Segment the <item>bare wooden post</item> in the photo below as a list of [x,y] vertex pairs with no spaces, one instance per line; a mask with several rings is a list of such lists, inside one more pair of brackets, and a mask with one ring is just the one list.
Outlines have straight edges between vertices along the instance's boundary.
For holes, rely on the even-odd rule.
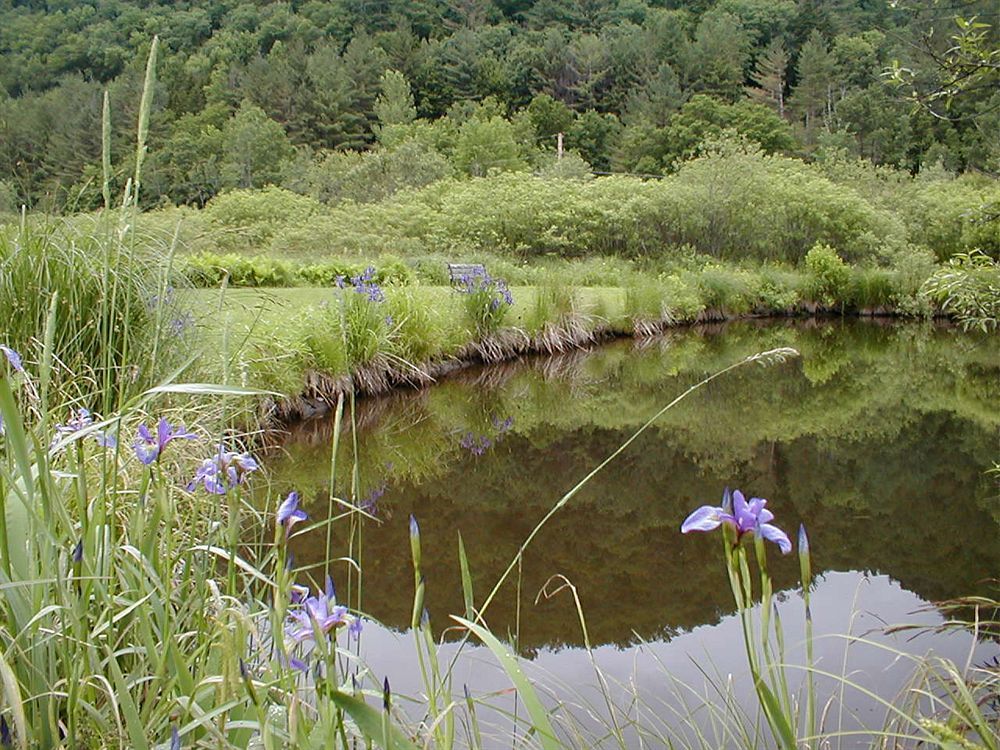
[[557,159],[560,160],[563,158],[563,150],[564,152],[563,143],[563,133],[559,132],[557,135]]

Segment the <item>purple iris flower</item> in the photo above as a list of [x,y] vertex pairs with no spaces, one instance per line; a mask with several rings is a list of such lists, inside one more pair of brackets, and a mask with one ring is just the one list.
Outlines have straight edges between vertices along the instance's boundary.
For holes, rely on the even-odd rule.
[[784,555],[791,551],[791,543],[787,535],[779,528],[769,523],[775,517],[766,507],[767,500],[760,498],[753,498],[748,502],[741,491],[737,490],[730,494],[728,488],[724,493],[722,506],[702,506],[693,512],[686,518],[681,527],[681,532],[686,534],[692,531],[712,531],[724,523],[731,525],[737,531],[737,540],[745,534],[758,534],[764,539],[776,543]]
[[0,344],[0,352],[2,352],[8,361],[11,367],[16,371],[24,373],[23,363],[20,355],[17,351],[9,347]]
[[193,491],[198,484],[202,483],[207,492],[214,494],[224,494],[228,491],[242,484],[249,473],[258,469],[259,465],[253,457],[246,453],[242,454],[226,450],[220,445],[218,452],[214,457],[204,460],[191,481],[187,486],[187,491]]
[[276,516],[276,521],[278,525],[283,525],[287,534],[296,522],[308,520],[308,515],[298,507],[299,499],[299,493],[295,491],[291,491],[284,501],[279,505]]
[[[53,445],[57,442],[60,435],[65,436],[71,435],[93,425],[94,421],[92,414],[87,408],[81,408],[76,411],[75,415],[70,417],[65,424],[59,424],[55,426],[57,435],[53,441]],[[113,448],[117,446],[117,440],[115,436],[108,432],[101,431],[92,434],[98,444],[103,447]]]
[[315,639],[317,632],[325,635],[342,625],[353,625],[355,618],[349,614],[346,606],[336,604],[332,581],[328,576],[325,592],[306,598],[301,604],[300,608],[289,614],[290,621],[286,629],[286,635],[292,643],[300,643]]
[[168,444],[174,439],[197,439],[197,435],[186,430],[182,423],[174,428],[165,418],[161,418],[158,423],[155,437],[144,423],[138,427],[138,439],[134,442],[133,447],[136,456],[144,465],[148,465],[159,459]]

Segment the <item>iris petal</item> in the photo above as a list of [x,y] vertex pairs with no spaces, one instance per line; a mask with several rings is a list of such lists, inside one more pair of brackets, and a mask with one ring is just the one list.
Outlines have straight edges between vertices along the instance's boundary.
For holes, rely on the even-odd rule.
[[736,521],[737,530],[741,533],[753,530],[756,525],[756,517],[753,510],[741,491],[737,490],[733,492],[733,515]]
[[791,550],[792,546],[787,534],[777,527],[770,524],[765,523],[759,525],[758,529],[761,536],[767,540],[776,543],[783,554],[788,554]]
[[705,505],[699,508],[694,511],[686,518],[681,527],[681,533],[687,533],[694,531],[711,531],[719,527],[725,519],[727,515],[723,508]]

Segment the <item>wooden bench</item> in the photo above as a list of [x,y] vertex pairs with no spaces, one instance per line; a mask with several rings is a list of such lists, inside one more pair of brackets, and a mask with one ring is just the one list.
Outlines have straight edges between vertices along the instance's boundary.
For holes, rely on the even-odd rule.
[[484,264],[475,264],[447,263],[449,275],[450,284],[462,283],[464,279],[469,278],[477,277],[485,278],[487,274]]

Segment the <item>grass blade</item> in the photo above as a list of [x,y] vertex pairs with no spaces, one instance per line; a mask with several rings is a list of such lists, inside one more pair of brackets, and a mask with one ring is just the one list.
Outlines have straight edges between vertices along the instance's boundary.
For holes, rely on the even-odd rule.
[[535,689],[521,668],[516,657],[487,629],[464,618],[452,616],[454,620],[477,636],[492,652],[512,682],[527,710],[533,727],[538,735],[544,750],[563,750],[557,737],[547,711],[541,702]]

